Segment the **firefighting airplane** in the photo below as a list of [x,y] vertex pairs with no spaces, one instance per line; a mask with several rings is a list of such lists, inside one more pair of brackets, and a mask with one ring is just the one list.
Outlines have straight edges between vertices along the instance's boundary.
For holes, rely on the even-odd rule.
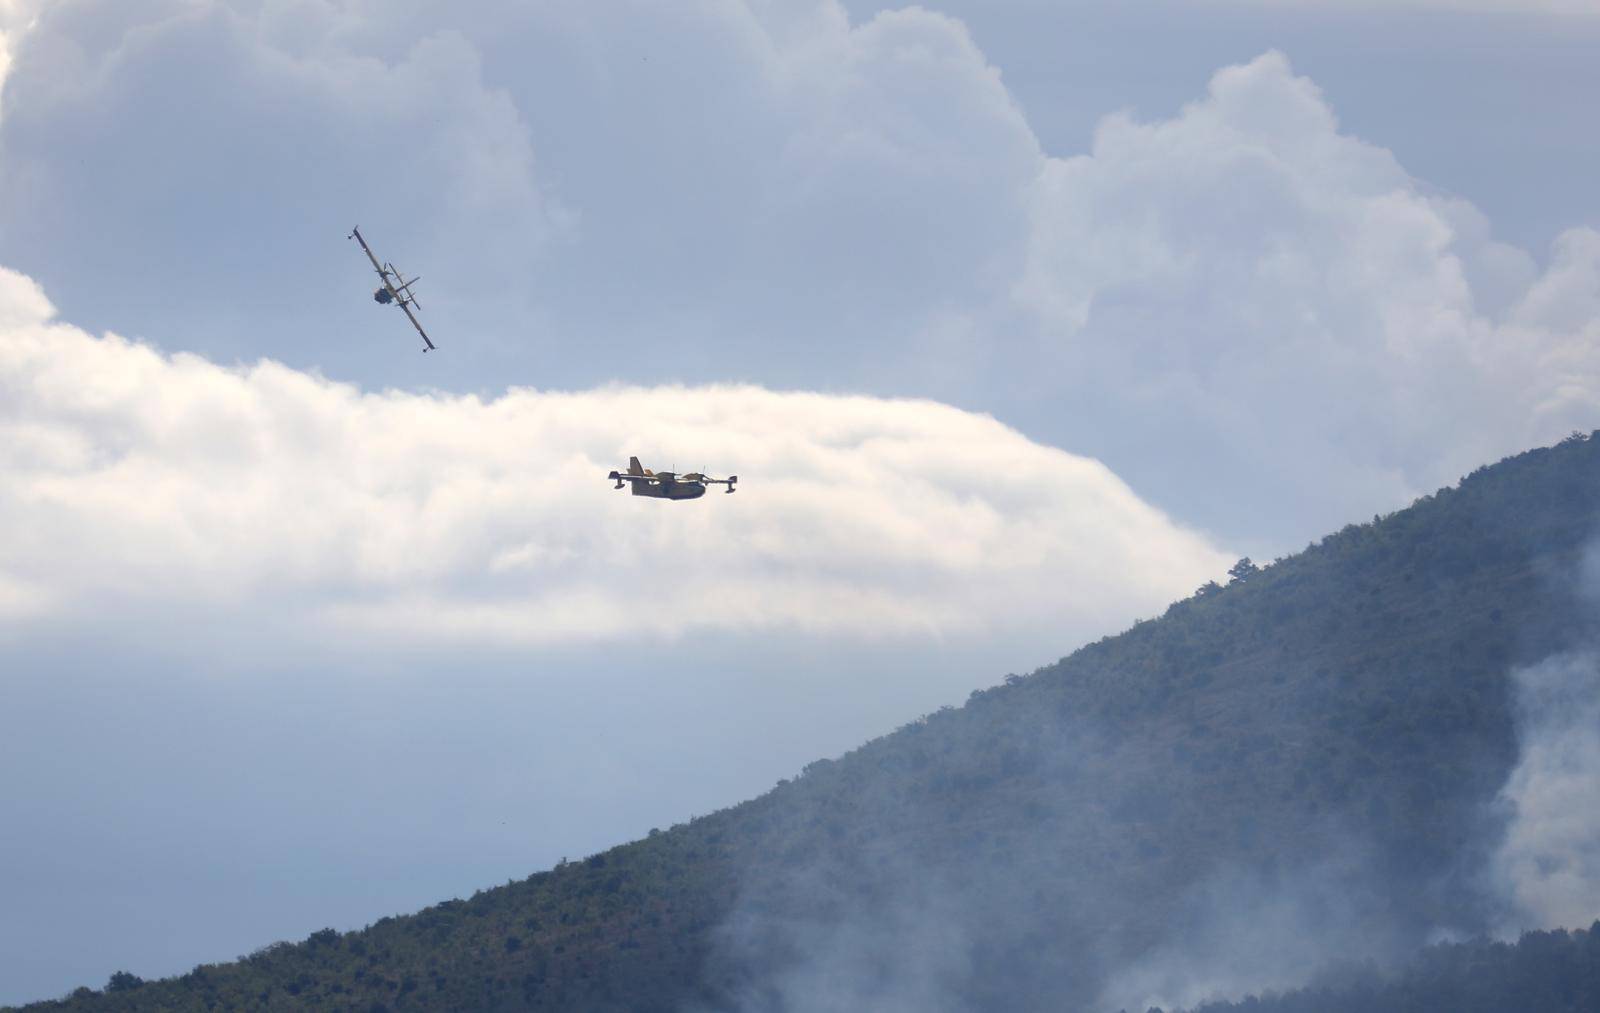
[[632,483],[632,495],[653,497],[675,500],[699,498],[704,495],[711,484],[722,484],[727,487],[725,493],[734,493],[737,476],[731,476],[726,479],[714,479],[699,473],[688,473],[680,475],[670,472],[656,472],[643,468],[637,457],[631,457],[627,472],[611,471],[607,477],[616,482],[615,489],[622,489],[625,483]]
[[374,291],[373,299],[381,305],[397,303],[404,312],[425,343],[424,352],[435,349],[434,345],[413,313],[413,307],[421,309],[410,289],[420,278],[405,280],[401,272],[388,262],[380,263],[356,227],[347,238],[357,239],[382,281],[382,286]]

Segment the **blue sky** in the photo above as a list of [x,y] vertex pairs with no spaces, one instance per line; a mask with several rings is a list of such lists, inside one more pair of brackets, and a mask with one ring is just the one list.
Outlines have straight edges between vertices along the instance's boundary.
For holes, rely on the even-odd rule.
[[[0,854],[0,943],[0,1002],[47,997],[126,969],[151,977],[469,892],[749,796],[803,766],[1160,610],[1247,552],[1262,561],[1427,492],[1496,457],[1597,424],[1600,385],[1600,144],[1591,127],[1600,8],[1585,2],[946,4],[904,9],[826,2],[431,4],[320,0],[8,3],[0,4],[0,616]],[[741,493],[681,505],[635,502],[603,481],[632,452],[654,465],[741,474]],[[414,273],[438,355],[423,356],[400,315],[372,305],[370,271],[346,232],[357,222],[382,256]]]

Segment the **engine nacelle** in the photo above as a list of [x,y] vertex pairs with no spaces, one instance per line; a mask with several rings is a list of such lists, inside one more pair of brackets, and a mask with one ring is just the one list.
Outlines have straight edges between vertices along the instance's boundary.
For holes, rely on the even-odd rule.
[[393,301],[393,297],[387,288],[378,288],[374,293],[373,297],[376,302],[382,305],[387,305]]

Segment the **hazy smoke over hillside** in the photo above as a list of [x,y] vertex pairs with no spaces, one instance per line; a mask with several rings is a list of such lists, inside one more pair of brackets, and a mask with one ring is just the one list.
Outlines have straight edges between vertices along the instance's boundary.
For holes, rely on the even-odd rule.
[[[1500,932],[1509,938],[1526,929],[1585,927],[1600,916],[1600,652],[1592,642],[1585,650],[1558,654],[1514,673],[1520,757],[1500,796],[1508,819],[1505,837],[1495,857],[1492,876],[1510,910]],[[1600,541],[1587,550],[1577,585],[1591,623],[1600,610]]]
[[[1215,1000],[1303,986],[1323,972],[1359,962],[1392,965],[1412,953],[1422,940],[1388,905],[1383,881],[1359,845],[1348,855],[1281,872],[1237,867],[1216,871],[1159,912],[1153,941],[1130,959],[1127,944],[1140,930],[1113,923],[1127,919],[1129,901],[1116,884],[1087,875],[1071,885],[1038,883],[1037,862],[1049,843],[1044,835],[1019,845],[1022,869],[973,863],[961,877],[908,856],[876,856],[869,886],[858,869],[844,870],[824,860],[795,873],[774,898],[748,894],[735,916],[722,926],[718,960],[741,976],[732,1005],[711,1008],[742,1013],[834,1013],[865,1009],[911,1013],[951,1013],[992,1008],[1117,1010],[1180,1009]],[[794,916],[795,897],[809,898],[805,917]]]
[[1600,915],[1600,654],[1587,652],[1559,655],[1515,674],[1522,748],[1519,762],[1501,794],[1511,816],[1504,841],[1496,857],[1494,872],[1513,911],[1502,931],[1512,937],[1526,929],[1587,926]]
[[1365,849],[1357,847],[1350,854],[1286,875],[1239,869],[1217,875],[1190,892],[1166,941],[1115,972],[1095,1008],[1141,1012],[1154,1007],[1170,1010],[1194,1007],[1204,1002],[1299,987],[1328,965],[1367,961],[1385,964],[1407,952],[1410,941],[1385,909],[1382,884],[1368,864]]
[[893,881],[866,895],[846,896],[836,879],[819,870],[807,870],[799,878],[833,916],[817,918],[772,917],[760,903],[748,903],[722,928],[723,959],[769,961],[775,953],[787,955],[768,978],[745,981],[735,989],[736,1009],[743,1013],[810,1013],[870,1009],[893,1013],[953,1013],[968,1007],[961,999],[973,973],[972,903],[979,893],[970,886],[937,883],[932,877],[918,881],[907,867],[892,871]]
[[[749,881],[734,914],[721,925],[711,971],[726,987],[724,1005],[690,1007],[691,1013],[829,1013],[859,1009],[937,1013],[992,1009],[1176,1010],[1210,1000],[1302,986],[1321,972],[1360,961],[1391,965],[1423,943],[1427,929],[1397,909],[1378,854],[1358,835],[1329,824],[1311,832],[1307,851],[1256,864],[1219,858],[1175,828],[1176,789],[1161,782],[1182,772],[1127,769],[1112,735],[1079,726],[1045,733],[1015,764],[1044,774],[1020,802],[1004,784],[980,806],[1031,814],[989,834],[970,823],[960,832],[941,832],[956,815],[940,808],[937,789],[914,803],[879,783],[855,810],[887,838],[913,842],[905,848],[876,847],[859,854],[793,848],[788,861],[747,873]],[[966,737],[946,750],[947,763],[926,770],[926,781],[964,783],[983,778],[983,734],[953,721],[936,731],[940,742]],[[814,789],[789,799],[791,827],[835,822],[834,788],[805,779]],[[1149,826],[1171,852],[1162,857],[1128,845],[1116,825],[1129,821]],[[1084,837],[1098,842],[1086,854]]]
[[[1416,644],[1382,662],[1356,637],[1338,657],[1320,656],[1330,642],[1268,622],[1269,638],[1293,637],[1294,649],[1265,655],[1246,646],[1208,663],[1204,644],[1237,645],[1260,598],[1236,597],[1207,614],[1215,641],[1180,606],[1166,635],[1130,636],[1099,672],[1088,662],[1006,687],[867,749],[784,790],[763,817],[764,838],[710,965],[723,1012],[814,1013],[837,1010],[1175,1009],[1337,981],[1363,969],[1399,970],[1429,941],[1491,930],[1588,926],[1600,907],[1600,656],[1586,627],[1600,586],[1600,553],[1591,551],[1583,579],[1544,582],[1540,606],[1491,620],[1484,599],[1452,599],[1457,583],[1416,590],[1434,572],[1395,562],[1393,544],[1376,545],[1309,613],[1359,600],[1372,622],[1433,652],[1419,667]],[[1135,683],[1146,691],[1129,721],[1085,706]],[[1388,578],[1387,596],[1352,591]],[[1454,635],[1441,638],[1438,626],[1454,610]],[[1450,715],[1467,698],[1479,716]]]

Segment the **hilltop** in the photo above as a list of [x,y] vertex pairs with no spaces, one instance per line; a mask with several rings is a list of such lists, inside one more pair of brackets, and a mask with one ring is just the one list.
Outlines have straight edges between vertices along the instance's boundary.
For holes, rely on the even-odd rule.
[[1228,587],[1209,585],[1156,618],[905,726],[836,760],[821,760],[757,799],[525,879],[344,934],[329,930],[157,983],[120,975],[109,988],[30,1008],[101,1009],[560,1010],[1097,1009],[1182,993],[1185,981],[1210,974],[1218,990],[1293,986],[1328,958],[1404,962],[1440,930],[1470,937],[1501,925],[1507,905],[1485,876],[1507,814],[1494,802],[1519,758],[1514,672],[1596,642],[1596,608],[1580,586],[1585,554],[1600,530],[1600,439],[1577,436],[1482,469],[1402,511],[1346,528],[1269,567],[1237,566]]

